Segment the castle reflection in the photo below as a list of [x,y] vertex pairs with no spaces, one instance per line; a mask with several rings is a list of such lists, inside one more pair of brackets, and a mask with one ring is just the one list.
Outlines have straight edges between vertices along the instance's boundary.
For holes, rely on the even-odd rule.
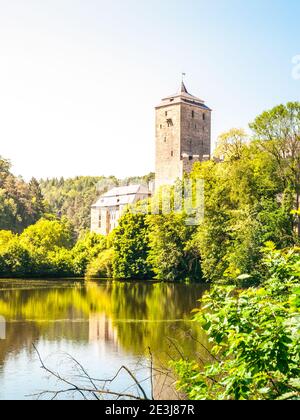
[[[62,343],[63,347],[73,343],[83,348],[91,346],[101,353],[102,360],[109,362],[109,356],[113,353],[122,366],[124,354],[131,358],[147,357],[150,348],[156,365],[167,364],[170,358],[177,358],[182,354],[195,357],[204,350],[199,343],[204,343],[206,339],[199,327],[191,321],[191,312],[195,307],[204,290],[200,285],[145,283],[79,281],[9,281],[0,280],[0,313],[6,320],[6,339],[0,342],[0,370],[5,367],[6,360],[26,350],[30,356],[33,352],[32,343]],[[153,378],[157,397],[161,392],[163,378],[157,375]],[[172,390],[162,397],[172,399]]]

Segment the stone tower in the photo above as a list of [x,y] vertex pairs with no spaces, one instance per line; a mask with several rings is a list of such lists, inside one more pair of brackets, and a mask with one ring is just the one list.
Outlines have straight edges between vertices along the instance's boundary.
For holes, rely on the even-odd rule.
[[161,186],[167,184],[173,184],[178,178],[182,180],[184,173],[190,173],[195,162],[209,159],[211,151],[211,109],[206,106],[203,100],[189,94],[183,82],[182,83],[179,93],[164,99],[156,108],[156,177],[155,188],[157,189]]

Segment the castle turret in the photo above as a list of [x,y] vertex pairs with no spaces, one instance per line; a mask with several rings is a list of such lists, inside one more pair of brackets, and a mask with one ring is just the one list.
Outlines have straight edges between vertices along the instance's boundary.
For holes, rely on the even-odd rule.
[[165,184],[173,184],[178,178],[182,180],[184,173],[190,173],[195,162],[209,159],[211,151],[211,109],[206,106],[204,101],[190,94],[182,80],[181,88],[177,94],[164,98],[156,108],[156,189]]

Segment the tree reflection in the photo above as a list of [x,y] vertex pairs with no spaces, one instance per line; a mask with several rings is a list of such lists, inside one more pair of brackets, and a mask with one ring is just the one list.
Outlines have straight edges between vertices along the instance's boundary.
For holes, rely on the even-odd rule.
[[[6,352],[19,350],[27,343],[31,343],[41,338],[52,340],[66,339],[84,343],[90,341],[109,341],[117,347],[121,346],[123,350],[136,355],[142,354],[150,347],[152,352],[161,358],[172,357],[181,352],[187,355],[203,350],[197,341],[203,342],[205,338],[202,332],[191,320],[191,311],[196,305],[204,290],[202,286],[198,285],[170,284],[158,283],[98,282],[90,281],[88,282],[43,283],[39,286],[30,286],[31,283],[17,283],[18,287],[8,288],[6,283],[0,283],[0,313],[8,320],[7,340],[0,343],[0,363],[4,361]],[[191,334],[196,340],[188,339]]]

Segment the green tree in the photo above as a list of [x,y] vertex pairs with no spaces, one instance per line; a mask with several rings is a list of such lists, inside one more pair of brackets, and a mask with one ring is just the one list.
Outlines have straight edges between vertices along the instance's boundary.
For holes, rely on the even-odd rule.
[[149,245],[149,233],[145,215],[141,214],[133,214],[127,211],[120,220],[119,224],[114,233],[113,246],[115,253],[113,264],[114,277],[124,279],[147,279],[152,277],[153,275],[148,259]]
[[[295,194],[295,208],[297,211],[300,207],[300,102],[290,102],[285,105],[279,105],[268,111],[266,111],[259,115],[250,126],[262,150],[267,152],[271,158],[275,160],[277,173],[283,181],[285,188],[292,188]],[[300,217],[298,217],[297,223],[298,233],[300,237]]]
[[29,190],[31,197],[32,213],[35,220],[40,220],[38,219],[42,218],[45,213],[45,207],[44,198],[38,181],[34,178],[32,178],[29,184]]
[[85,275],[88,268],[89,264],[93,261],[107,248],[108,244],[108,240],[107,238],[97,234],[88,232],[90,233],[85,233],[81,236],[72,250],[73,262],[74,271],[76,275],[83,276]]
[[74,244],[74,233],[70,224],[67,219],[60,221],[55,220],[53,221],[42,219],[34,225],[29,227],[21,234],[20,238],[20,242],[29,249],[39,249],[42,253],[52,251],[58,248],[64,248],[71,249]]
[[[19,241],[17,236],[13,237],[7,235],[8,242],[4,245],[0,246],[0,276],[3,277],[9,276],[16,277],[23,277],[28,275],[31,271],[33,263],[29,252]],[[3,234],[1,234],[2,240],[3,238]]]
[[268,271],[268,279],[262,279],[263,284],[260,288],[241,291],[233,288],[215,287],[203,298],[201,308],[195,318],[206,331],[213,345],[211,352],[211,362],[204,366],[197,361],[183,361],[173,364],[180,378],[178,386],[191,400],[253,400],[300,399],[300,384],[299,380],[300,370],[299,357],[300,351],[299,328],[300,304],[300,264],[300,256],[298,248],[283,252],[275,251],[273,245],[269,245],[268,254],[265,260]]
[[5,229],[20,233],[27,227],[35,222],[44,215],[43,198],[40,190],[37,181],[33,179],[28,185],[21,177],[15,177],[10,171],[10,162],[7,160],[0,157],[0,229]]
[[105,279],[103,278],[109,279],[113,277],[113,267],[114,255],[114,251],[112,248],[103,251],[96,257],[90,261],[86,271],[86,276],[90,278],[100,278]]
[[243,129],[237,129],[235,128],[230,130],[230,131],[219,136],[216,151],[215,149],[214,155],[218,158],[226,160],[236,160],[241,159],[243,152],[244,146],[248,140],[247,135]]
[[150,247],[148,260],[153,269],[157,279],[167,281],[188,280],[201,281],[200,256],[196,245],[192,240],[195,227],[187,225],[187,217],[183,214],[178,214],[172,213],[169,215],[154,215],[148,217],[148,223],[150,234]]
[[195,238],[201,257],[203,274],[207,281],[224,281],[224,275],[227,281],[235,282],[238,275],[251,272],[254,277],[252,281],[256,282],[262,269],[260,249],[266,241],[272,240],[279,248],[293,245],[295,240],[293,232],[293,217],[290,211],[293,209],[291,189],[286,189],[280,178],[276,174],[276,164],[266,151],[262,151],[258,144],[254,143],[244,144],[240,151],[239,158],[225,159],[222,163],[206,162],[195,165],[192,175],[195,179],[202,178],[205,182],[205,220],[199,227]]
[[2,183],[6,176],[10,173],[11,165],[10,161],[4,158],[0,155],[0,186],[2,189],[3,185]]

